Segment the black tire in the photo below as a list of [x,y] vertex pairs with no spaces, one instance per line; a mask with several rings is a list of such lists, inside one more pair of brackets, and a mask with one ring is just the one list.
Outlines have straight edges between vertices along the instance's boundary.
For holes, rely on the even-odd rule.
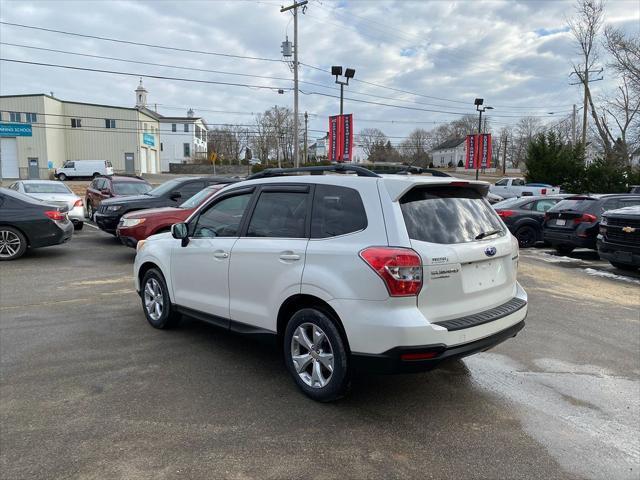
[[517,229],[515,236],[517,238],[520,248],[528,248],[534,246],[538,240],[538,233],[535,228],[529,225],[525,225]]
[[0,261],[8,261],[18,259],[25,254],[27,247],[27,238],[18,230],[9,226],[0,226]]
[[610,264],[614,267],[621,270],[628,271],[633,271],[638,270],[639,267],[635,265],[630,264],[626,264],[612,261],[610,261]]
[[[349,388],[350,378],[349,358],[345,342],[340,333],[333,318],[328,314],[315,308],[305,308],[294,313],[287,324],[284,337],[283,350],[286,366],[299,388],[308,396],[314,400],[322,402],[329,402],[343,397]],[[306,342],[311,348],[302,347],[303,342],[299,333],[299,328],[305,331],[314,332],[320,331],[324,336],[316,343],[316,339],[311,343]],[[294,362],[295,351],[299,355],[307,355],[308,360],[299,373]],[[332,355],[332,370],[327,369],[319,359],[330,351]],[[317,378],[327,381],[324,385],[312,385],[318,382]],[[314,372],[316,368],[320,369],[317,377]],[[306,334],[307,340],[313,340],[313,333],[311,338]]]
[[82,222],[78,222],[74,223],[74,229],[75,231],[79,231],[83,229],[84,223]]
[[558,253],[562,255],[569,255],[575,248],[576,247],[565,245],[555,245],[554,247],[557,252]]
[[67,178],[67,177],[64,173],[60,173],[57,178],[61,181],[65,181]]
[[[176,311],[171,303],[166,284],[162,274],[159,270],[152,268],[147,271],[144,276],[141,283],[141,297],[142,307],[146,318],[150,325],[158,329],[167,329],[175,327],[180,323],[181,315]],[[161,306],[159,315],[154,303],[150,302],[151,298],[158,299],[158,295],[152,295],[152,292],[158,292],[158,288],[161,295]]]
[[93,221],[93,214],[94,212],[93,207],[90,201],[87,199],[85,203],[86,203],[87,207],[86,208],[86,216],[89,220]]

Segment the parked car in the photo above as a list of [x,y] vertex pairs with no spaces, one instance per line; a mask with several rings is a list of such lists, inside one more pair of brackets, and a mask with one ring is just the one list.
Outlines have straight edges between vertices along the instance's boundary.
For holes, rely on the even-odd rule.
[[600,224],[599,234],[597,238],[597,245],[599,256],[607,260],[615,267],[624,270],[637,270],[640,266],[640,205],[635,205],[614,210],[610,210],[603,213]]
[[489,202],[491,205],[495,204],[504,200],[504,198],[489,191],[488,190],[486,198]]
[[571,196],[560,202],[546,212],[543,227],[543,236],[545,241],[550,243],[560,254],[569,254],[577,247],[596,249],[596,242],[601,215],[606,211],[640,204],[640,195],[622,194],[591,194]]
[[0,261],[14,260],[24,255],[28,248],[37,248],[61,244],[71,239],[74,228],[67,214],[69,208],[65,205],[53,205],[12,189],[0,187]]
[[629,188],[629,189],[628,193],[639,194],[640,194],[640,185],[631,185]]
[[68,206],[68,216],[76,230],[82,230],[85,218],[85,207],[82,198],[75,194],[64,184],[58,181],[44,180],[20,180],[8,186],[9,188],[32,197],[43,201],[51,205],[64,206]]
[[88,218],[93,219],[94,214],[102,200],[109,198],[138,195],[143,195],[153,188],[151,184],[141,177],[133,176],[127,176],[113,175],[111,176],[101,176],[94,179],[86,190],[86,209]]
[[[330,401],[344,394],[352,372],[363,370],[391,373],[429,370],[444,361],[484,351],[516,335],[524,326],[528,297],[516,280],[519,246],[484,198],[489,184],[446,177],[380,176],[361,167],[337,165],[262,172],[223,190],[201,205],[186,222],[173,225],[171,233],[159,234],[138,243],[134,268],[136,285],[147,321],[155,328],[175,327],[183,313],[233,331],[275,340],[283,352],[286,365],[299,389],[315,400]],[[355,172],[359,175],[318,175],[318,172]]]
[[117,236],[124,245],[135,248],[139,240],[143,240],[152,235],[163,232],[169,231],[172,224],[183,222],[206,200],[228,184],[216,184],[208,187],[197,193],[177,207],[167,207],[134,211],[123,215],[117,227],[116,232]]
[[545,217],[544,213],[568,196],[558,196],[530,196],[518,198],[512,198],[504,200],[493,205],[493,207],[515,237],[518,241],[521,248],[533,247],[537,242],[543,241],[543,231],[542,227]]
[[64,162],[63,167],[55,169],[54,176],[64,182],[67,178],[88,177],[96,177],[100,175],[113,175],[113,168],[110,161],[102,160],[76,160]]
[[506,177],[497,181],[495,184],[490,187],[490,191],[495,194],[499,195],[506,199],[507,198],[527,196],[556,195],[560,193],[560,188],[545,184],[527,184],[523,178]]
[[94,215],[95,222],[103,231],[115,235],[120,218],[126,213],[133,211],[151,208],[174,207],[179,205],[206,187],[211,185],[232,183],[237,180],[223,177],[183,177],[170,180],[159,186],[141,195],[111,198],[103,200]]

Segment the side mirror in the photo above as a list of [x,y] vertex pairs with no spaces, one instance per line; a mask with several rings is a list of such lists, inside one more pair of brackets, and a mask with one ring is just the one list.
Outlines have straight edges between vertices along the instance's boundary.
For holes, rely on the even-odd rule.
[[170,195],[170,199],[175,200],[177,200],[181,198],[182,196],[180,192],[172,192]]
[[188,231],[188,227],[187,223],[179,223],[171,225],[171,233],[174,239],[181,239],[181,246],[186,247],[189,242]]
[[103,194],[108,195],[110,194],[110,190],[106,188],[102,188],[104,189],[100,189],[100,192]]

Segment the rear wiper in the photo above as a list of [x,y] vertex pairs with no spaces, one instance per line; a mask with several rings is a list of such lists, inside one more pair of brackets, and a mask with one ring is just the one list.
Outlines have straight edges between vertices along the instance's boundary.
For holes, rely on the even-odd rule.
[[502,230],[500,229],[495,229],[497,230],[492,230],[478,234],[475,238],[477,240],[479,240],[502,232]]

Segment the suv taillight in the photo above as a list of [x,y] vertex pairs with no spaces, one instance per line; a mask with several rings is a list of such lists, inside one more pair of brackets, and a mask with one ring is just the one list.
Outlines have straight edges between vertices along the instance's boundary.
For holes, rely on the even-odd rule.
[[421,289],[423,281],[423,273],[421,257],[413,250],[408,248],[390,247],[370,247],[360,251],[360,256],[378,275],[384,282],[391,297],[413,296],[418,295]]
[[44,214],[49,218],[55,221],[62,221],[66,218],[65,214],[58,211],[45,211]]
[[583,215],[573,220],[575,224],[584,223],[593,223],[597,221],[597,217],[591,214],[583,214]]
[[74,207],[82,207],[84,204],[82,199],[78,199],[74,204]]

